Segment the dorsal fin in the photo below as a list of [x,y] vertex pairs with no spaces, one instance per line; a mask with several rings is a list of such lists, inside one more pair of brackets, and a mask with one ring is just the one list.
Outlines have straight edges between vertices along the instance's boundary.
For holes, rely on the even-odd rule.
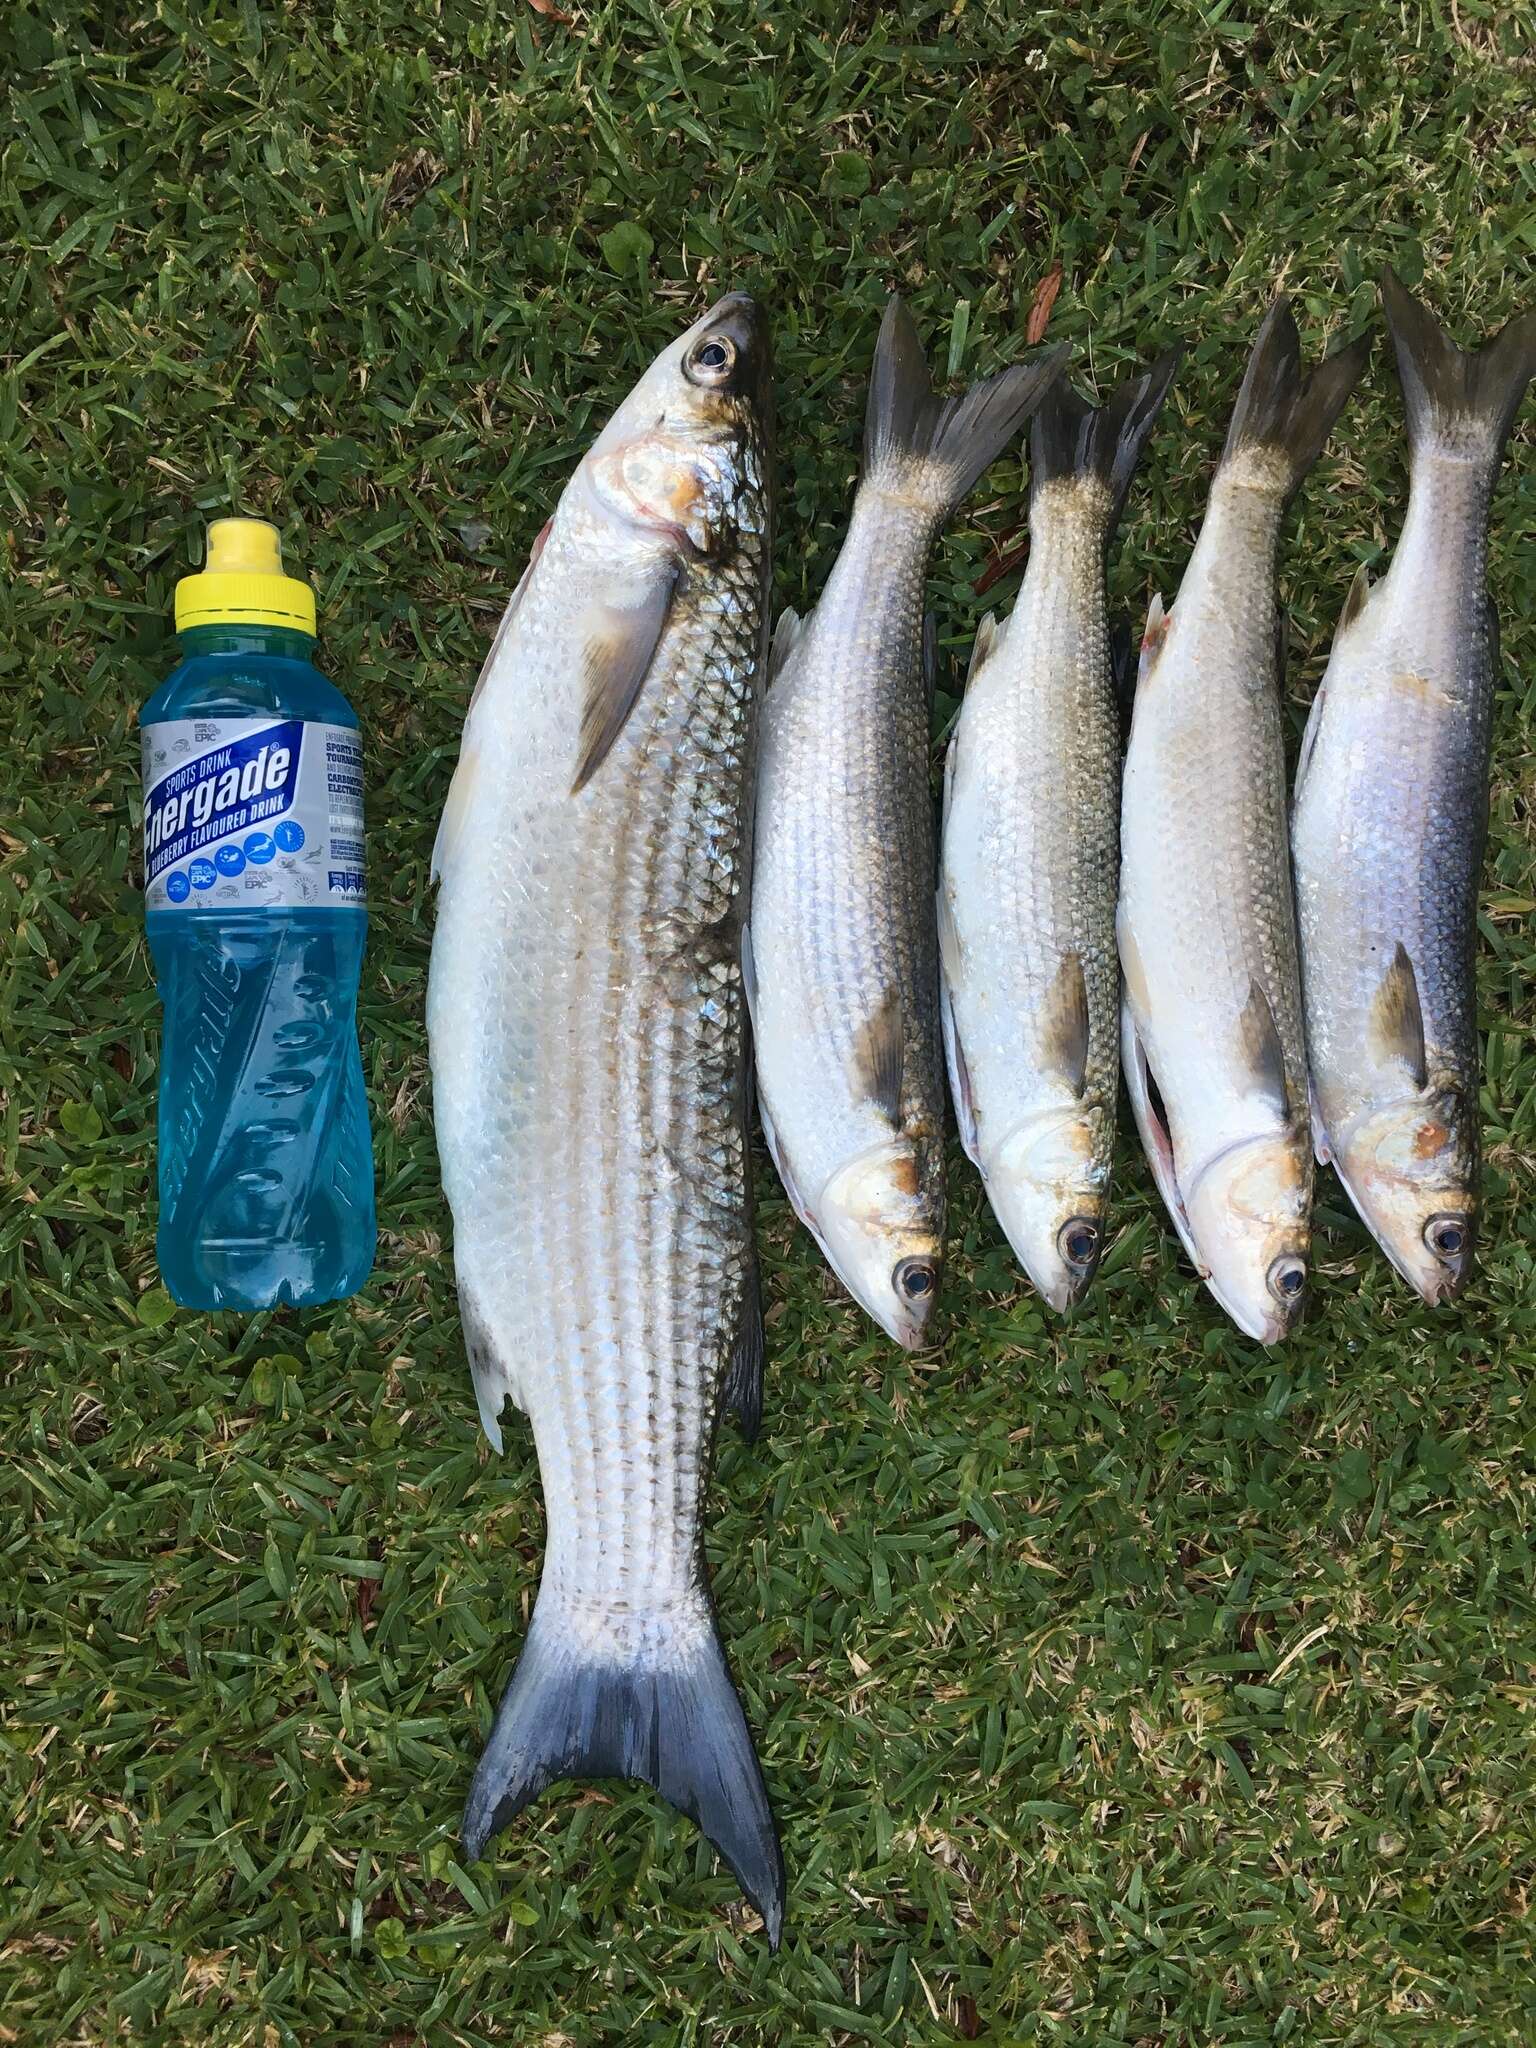
[[982,619],[977,628],[967,673],[967,687],[978,674],[1000,640],[1004,629],[999,626],[996,612],[988,612]]
[[1172,621],[1172,613],[1164,607],[1161,593],[1155,594],[1150,605],[1141,643],[1137,679],[1138,691],[1146,684],[1163,650]]
[[1063,1079],[1077,1098],[1084,1094],[1089,1041],[1089,1015],[1085,974],[1080,954],[1074,951],[1063,954],[1054,980],[1041,1005],[1039,1051],[1043,1067],[1059,1079]]
[[807,620],[790,608],[786,608],[780,615],[773,633],[768,662],[768,680],[771,684],[777,677],[805,631]]
[[672,606],[681,571],[677,568],[653,577],[633,604],[598,603],[593,606],[584,648],[585,694],[571,795],[579,794],[605,759],[624,728],[651,667]]
[[1289,1118],[1292,1107],[1290,1100],[1283,1043],[1269,999],[1257,980],[1253,980],[1238,1025],[1238,1054],[1250,1090],[1272,1104],[1282,1118]]
[[1352,580],[1336,629],[1336,638],[1344,632],[1364,611],[1370,592],[1369,576],[1365,565],[1361,564]]
[[1368,1043],[1372,1058],[1380,1065],[1401,1064],[1409,1074],[1416,1090],[1424,1088],[1428,1077],[1422,1010],[1414,967],[1401,941],[1371,1003],[1368,1025]]
[[901,1126],[905,1045],[904,1024],[898,992],[894,988],[888,989],[856,1036],[853,1058],[855,1086],[861,1099],[874,1102],[897,1128]]

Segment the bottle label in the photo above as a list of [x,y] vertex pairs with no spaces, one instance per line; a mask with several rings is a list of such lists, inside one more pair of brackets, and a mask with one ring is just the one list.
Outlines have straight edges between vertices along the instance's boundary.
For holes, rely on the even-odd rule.
[[189,718],[152,723],[142,729],[146,907],[152,909],[363,905],[366,901],[362,804],[362,763],[359,733],[351,727],[299,720]]

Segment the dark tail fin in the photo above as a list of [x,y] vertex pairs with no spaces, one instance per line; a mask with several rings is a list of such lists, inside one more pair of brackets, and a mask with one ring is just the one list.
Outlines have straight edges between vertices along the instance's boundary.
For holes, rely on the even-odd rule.
[[934,393],[920,339],[902,299],[893,294],[887,306],[875,354],[866,417],[864,467],[866,476],[899,476],[902,488],[925,499],[941,517],[961,502],[1040,401],[1065,360],[1064,347],[1038,362],[1010,367],[953,398]]
[[1493,464],[1498,462],[1529,382],[1536,373],[1536,311],[1515,318],[1481,349],[1464,353],[1449,337],[1431,313],[1388,270],[1380,283],[1382,306],[1396,354],[1412,452],[1431,444],[1462,453],[1485,453]]
[[778,1947],[784,1911],[784,1871],[777,1835],[752,1741],[709,1609],[674,1645],[663,1641],[628,1655],[609,1641],[593,1645],[567,1614],[545,1619],[546,1604],[540,1601],[473,1781],[462,1825],[464,1844],[471,1858],[547,1784],[567,1776],[643,1779],[696,1823],[731,1868],[746,1896],[762,1916],[771,1946]]
[[1109,492],[1109,510],[1105,528],[1106,545],[1117,526],[1132,477],[1170,386],[1182,352],[1176,348],[1159,358],[1145,376],[1120,386],[1098,410],[1079,397],[1064,375],[1050,386],[1034,416],[1031,433],[1031,501],[1048,483],[1089,476],[1099,479]]
[[1363,336],[1325,360],[1311,377],[1303,379],[1299,336],[1286,296],[1275,299],[1260,329],[1236,403],[1222,459],[1224,467],[1242,450],[1263,449],[1279,457],[1285,497],[1293,495],[1320,453],[1332,427],[1367,362],[1371,346],[1370,336]]

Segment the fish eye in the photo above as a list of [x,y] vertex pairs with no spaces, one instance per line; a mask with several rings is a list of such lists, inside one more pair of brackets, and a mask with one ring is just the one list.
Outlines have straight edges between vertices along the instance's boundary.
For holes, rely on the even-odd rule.
[[1306,1285],[1307,1269],[1305,1261],[1295,1255],[1284,1255],[1272,1262],[1266,1279],[1271,1292],[1284,1306],[1290,1306],[1296,1302]]
[[936,1268],[932,1261],[921,1258],[909,1258],[900,1262],[894,1270],[892,1277],[894,1289],[905,1300],[916,1302],[926,1301],[935,1291],[938,1277]]
[[1447,1214],[1430,1217],[1424,1228],[1424,1238],[1428,1247],[1438,1258],[1454,1261],[1466,1251],[1469,1240],[1469,1233],[1466,1221],[1463,1217]]
[[702,342],[694,352],[689,363],[689,373],[694,380],[710,384],[723,383],[735,366],[736,351],[732,342],[725,336],[713,336]]
[[1097,1225],[1088,1218],[1073,1218],[1063,1225],[1058,1235],[1058,1247],[1064,1260],[1074,1268],[1087,1268],[1099,1250],[1100,1236]]

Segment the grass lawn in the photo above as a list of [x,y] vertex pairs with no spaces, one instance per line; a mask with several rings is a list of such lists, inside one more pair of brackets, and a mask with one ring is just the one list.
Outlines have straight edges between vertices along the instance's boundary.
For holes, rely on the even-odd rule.
[[[767,1423],[754,1448],[723,1431],[710,1546],[722,1616],[785,1837],[791,1924],[776,1958],[695,1833],[642,1787],[561,1788],[467,1867],[455,1831],[473,1762],[531,1606],[543,1521],[527,1429],[495,1460],[479,1437],[455,1311],[426,1080],[427,861],[469,687],[524,554],[580,450],[651,354],[722,288],[760,292],[777,324],[782,498],[777,601],[814,599],[845,521],[869,354],[887,289],[905,288],[941,367],[970,376],[1018,355],[1036,288],[1062,266],[1050,330],[1099,388],[1176,339],[1189,351],[1129,513],[1114,584],[1129,612],[1176,586],[1251,335],[1282,277],[1312,351],[1374,320],[1372,278],[1389,259],[1467,337],[1536,299],[1531,14],[1480,0],[1279,9],[1175,0],[871,5],[549,0],[160,0],[141,8],[34,0],[8,12],[0,181],[0,479],[4,485],[3,1238],[0,2043],[785,2048],[851,2043],[1535,2043],[1531,1357],[1536,1350],[1536,1067],[1531,809],[1536,406],[1527,411],[1497,503],[1491,579],[1506,629],[1479,987],[1487,1050],[1488,1246],[1480,1278],[1454,1312],[1419,1307],[1323,1178],[1315,1319],[1274,1355],[1239,1337],[1194,1282],[1125,1135],[1112,1250],[1077,1322],[1044,1318],[955,1150],[948,1338],[928,1357],[901,1356],[840,1295],[758,1159],[771,1328]],[[352,697],[366,734],[374,913],[362,1001],[383,1229],[373,1283],[339,1309],[248,1319],[176,1313],[157,1284],[149,1203],[157,1022],[137,890],[137,707],[172,662],[171,593],[216,513],[269,512],[321,594],[322,661]],[[1406,498],[1402,413],[1384,345],[1287,529],[1294,737],[1355,567],[1389,550]],[[934,579],[951,715],[987,566],[1017,543],[1021,475],[1009,457],[945,539]]]

